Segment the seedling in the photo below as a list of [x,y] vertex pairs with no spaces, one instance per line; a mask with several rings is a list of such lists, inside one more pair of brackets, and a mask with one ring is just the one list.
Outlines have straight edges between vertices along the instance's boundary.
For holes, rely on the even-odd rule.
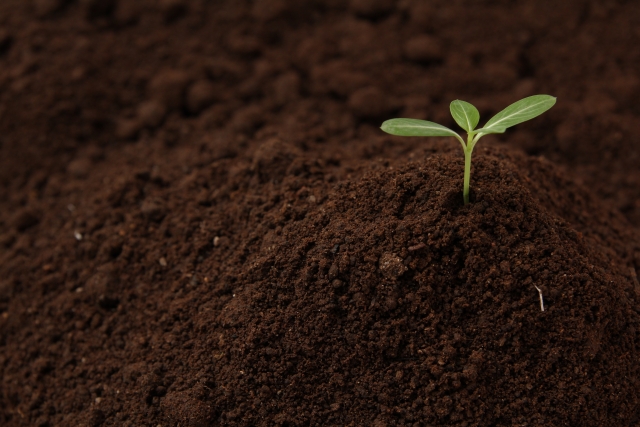
[[389,134],[401,136],[453,136],[461,143],[465,156],[465,163],[463,193],[464,204],[469,204],[469,194],[472,152],[479,139],[484,135],[496,133],[504,133],[506,129],[513,126],[534,118],[549,110],[556,102],[556,98],[549,95],[535,95],[523,99],[512,104],[492,117],[481,129],[475,129],[479,121],[480,117],[478,110],[470,103],[455,99],[450,105],[450,111],[457,124],[467,132],[467,139],[466,143],[458,133],[444,126],[433,122],[415,119],[403,118],[393,119],[383,122],[381,129]]

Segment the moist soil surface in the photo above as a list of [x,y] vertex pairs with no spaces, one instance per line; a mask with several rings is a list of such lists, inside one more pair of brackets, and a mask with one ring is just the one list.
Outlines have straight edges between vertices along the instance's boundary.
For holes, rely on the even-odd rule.
[[[0,5],[0,424],[4,426],[640,426],[640,127],[640,50],[640,9],[633,1],[541,1],[293,0],[4,0]],[[394,117],[426,118],[454,128],[447,104],[458,97],[477,105],[484,121],[510,103],[537,92],[558,96],[557,105],[544,115],[499,135],[485,136],[474,152],[471,204],[462,205],[463,155],[455,139],[394,138],[379,131],[381,121]]]

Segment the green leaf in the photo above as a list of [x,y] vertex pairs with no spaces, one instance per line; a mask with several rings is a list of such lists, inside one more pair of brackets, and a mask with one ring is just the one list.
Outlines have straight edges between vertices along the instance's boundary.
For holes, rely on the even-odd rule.
[[381,129],[387,133],[399,136],[452,136],[460,138],[456,132],[446,127],[433,122],[415,119],[403,118],[399,118],[397,119],[393,119],[383,122]]
[[512,104],[491,118],[483,128],[475,130],[474,133],[480,133],[484,134],[495,133],[503,133],[508,128],[534,118],[549,110],[556,102],[556,98],[549,95],[535,95],[523,99]]
[[453,100],[450,105],[450,111],[457,124],[467,132],[471,132],[478,124],[480,117],[478,110],[471,104],[467,102],[459,100]]

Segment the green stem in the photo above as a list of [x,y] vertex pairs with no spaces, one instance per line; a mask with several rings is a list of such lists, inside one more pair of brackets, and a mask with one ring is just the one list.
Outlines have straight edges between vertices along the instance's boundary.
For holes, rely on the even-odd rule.
[[472,152],[476,142],[482,135],[475,136],[469,134],[468,136],[466,145],[464,145],[465,161],[464,179],[463,194],[464,203],[466,206],[469,202],[470,182],[471,166]]
[[471,164],[472,146],[470,150],[468,145],[466,150],[465,148],[465,161],[464,180],[463,195],[464,203],[466,206],[469,202],[470,178],[471,168]]

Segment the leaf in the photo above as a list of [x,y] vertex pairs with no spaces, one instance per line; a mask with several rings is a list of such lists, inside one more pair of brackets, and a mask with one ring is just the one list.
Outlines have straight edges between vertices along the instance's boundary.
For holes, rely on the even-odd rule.
[[475,130],[474,133],[480,133],[484,134],[495,133],[502,133],[508,128],[534,118],[549,110],[556,102],[556,98],[549,95],[535,95],[523,99],[512,104],[491,118],[483,128]]
[[471,132],[478,124],[480,117],[478,110],[471,104],[467,102],[459,100],[453,100],[450,105],[450,110],[454,119],[459,126],[468,132]]
[[446,127],[433,122],[415,119],[403,118],[399,118],[397,119],[393,119],[383,122],[381,129],[387,133],[399,136],[452,136],[460,138],[456,132]]

